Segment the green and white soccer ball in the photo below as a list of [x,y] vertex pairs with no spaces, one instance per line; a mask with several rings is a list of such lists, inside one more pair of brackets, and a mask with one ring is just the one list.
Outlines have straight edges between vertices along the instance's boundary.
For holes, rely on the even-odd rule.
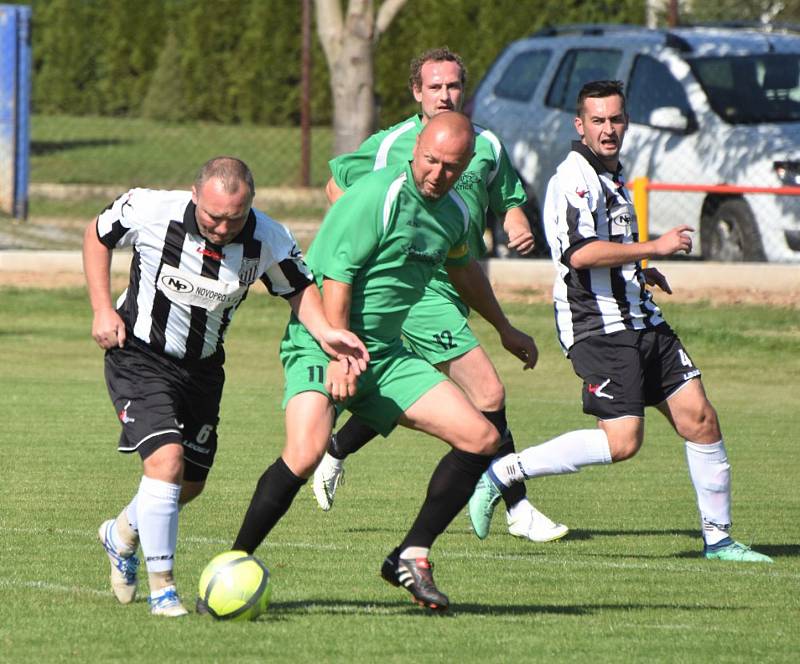
[[267,609],[271,594],[270,575],[265,563],[243,551],[228,551],[217,556],[211,560],[201,574],[199,584],[199,596],[211,616],[218,620],[242,621],[255,619]]

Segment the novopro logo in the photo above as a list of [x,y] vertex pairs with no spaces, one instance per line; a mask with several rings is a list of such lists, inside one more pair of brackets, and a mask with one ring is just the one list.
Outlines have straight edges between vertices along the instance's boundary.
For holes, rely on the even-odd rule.
[[167,289],[177,293],[184,294],[191,293],[194,289],[194,285],[187,280],[175,275],[163,275],[160,280],[161,284]]

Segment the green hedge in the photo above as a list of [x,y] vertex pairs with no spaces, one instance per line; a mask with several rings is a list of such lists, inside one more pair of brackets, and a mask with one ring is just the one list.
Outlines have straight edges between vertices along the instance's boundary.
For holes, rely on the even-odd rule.
[[[299,121],[300,45],[300,2],[286,0],[33,0],[34,106],[36,113],[142,117],[170,121],[192,120],[273,125],[296,125]],[[381,125],[391,123],[411,112],[414,107],[406,86],[408,63],[415,54],[429,47],[445,44],[460,52],[468,64],[471,91],[491,62],[507,43],[550,23],[605,21],[643,23],[644,0],[627,0],[594,2],[530,0],[409,0],[380,42],[376,54],[376,101],[379,105]],[[315,124],[330,124],[331,108],[327,67],[318,40],[314,38],[312,114]]]

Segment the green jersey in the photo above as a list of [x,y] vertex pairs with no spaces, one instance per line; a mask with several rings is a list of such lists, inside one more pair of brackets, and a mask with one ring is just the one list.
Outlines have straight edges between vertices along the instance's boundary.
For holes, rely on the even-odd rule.
[[[468,206],[471,223],[469,242],[470,254],[478,260],[487,252],[482,238],[486,228],[487,209],[498,215],[504,214],[508,209],[520,206],[526,202],[524,190],[498,138],[488,130],[473,124],[476,136],[475,153],[467,168],[454,187]],[[357,151],[339,156],[328,162],[334,180],[340,189],[347,190],[358,180],[371,171],[382,169],[388,165],[410,161],[417,137],[423,127],[420,116],[416,114],[405,121],[374,134],[365,140]]]
[[428,283],[444,264],[463,265],[471,260],[467,245],[469,214],[465,201],[452,190],[438,199],[427,199],[420,194],[413,180],[410,164],[406,162],[387,167],[360,179],[330,208],[306,256],[306,261],[322,288],[324,277],[352,285],[350,328],[364,341],[371,354],[378,354],[401,345],[401,328],[411,307],[421,299]]

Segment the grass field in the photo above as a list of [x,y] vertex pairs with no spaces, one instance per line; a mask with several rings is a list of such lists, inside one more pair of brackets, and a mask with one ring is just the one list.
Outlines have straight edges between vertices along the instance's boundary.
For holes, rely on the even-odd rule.
[[[198,167],[208,159],[219,154],[233,154],[245,160],[256,175],[257,185],[262,187],[298,185],[300,174],[300,129],[246,125],[233,126],[199,122],[171,124],[133,118],[119,118],[33,115],[31,119],[31,182],[98,184],[171,187],[190,185]],[[329,176],[327,162],[331,155],[331,129],[326,127],[312,129],[311,148],[311,185],[323,185]]]
[[[650,413],[645,448],[631,462],[528,483],[529,494],[544,511],[573,528],[564,541],[537,546],[510,538],[498,518],[487,541],[477,541],[460,515],[433,550],[437,581],[453,602],[449,616],[430,616],[409,602],[407,595],[378,579],[380,560],[400,539],[417,510],[431,470],[445,449],[440,443],[403,431],[373,444],[348,462],[348,479],[331,513],[320,513],[307,486],[258,553],[272,570],[273,590],[270,613],[251,624],[222,624],[197,615],[174,621],[150,618],[143,599],[128,607],[117,606],[107,587],[107,562],[94,535],[101,520],[116,514],[138,485],[139,461],[116,453],[117,423],[102,380],[102,354],[89,338],[90,312],[82,290],[0,290],[0,342],[3,347],[0,511],[0,661],[387,662],[412,661],[795,662],[800,651],[800,514],[797,380],[800,375],[800,321],[797,311],[743,306],[713,309],[698,305],[670,306],[666,312],[704,372],[707,388],[722,417],[734,473],[735,536],[776,558],[774,566],[711,563],[699,557],[698,517],[680,443],[656,413]],[[228,379],[220,428],[221,448],[206,494],[182,513],[176,574],[185,599],[193,601],[199,573],[208,560],[231,545],[258,475],[280,452],[283,428],[279,404],[282,384],[276,346],[286,319],[285,304],[253,292],[228,335]],[[475,323],[508,386],[510,423],[521,447],[592,422],[580,413],[578,381],[556,347],[549,305],[508,304],[513,320],[538,337],[542,358],[536,371],[523,374],[482,323]]]

